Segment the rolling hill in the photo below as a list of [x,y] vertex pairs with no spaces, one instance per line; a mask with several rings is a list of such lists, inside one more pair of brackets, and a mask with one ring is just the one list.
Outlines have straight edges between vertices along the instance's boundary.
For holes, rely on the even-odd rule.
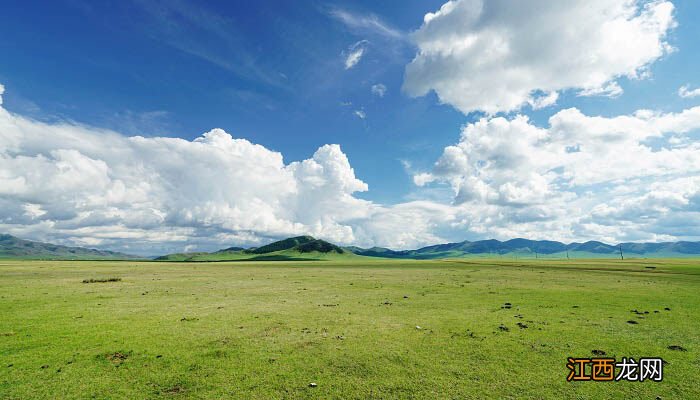
[[240,260],[257,261],[301,261],[320,260],[341,259],[355,257],[354,253],[326,241],[307,236],[298,236],[276,241],[260,247],[247,249],[236,247],[229,248],[210,253],[199,252],[195,253],[184,253],[172,254],[156,258],[157,261],[236,261]]
[[[474,258],[498,257],[503,258],[620,258],[620,247],[625,258],[684,258],[700,256],[700,242],[623,243],[612,245],[596,241],[578,242],[567,244],[555,241],[540,241],[518,238],[505,241],[494,240],[468,241],[432,245],[413,250],[394,250],[382,247],[362,248],[354,246],[341,247],[327,241],[308,236],[297,236],[273,242],[257,248],[229,247],[212,252],[175,253],[157,257],[156,261],[229,261],[248,260],[252,261],[317,260],[341,260],[359,256],[382,258],[407,259]],[[123,253],[79,247],[70,247],[20,239],[10,235],[0,234],[0,259],[88,260],[120,260],[144,258]]]
[[415,259],[431,259],[461,257],[511,257],[544,258],[620,258],[620,247],[624,256],[633,258],[646,257],[650,258],[679,257],[696,257],[700,255],[700,242],[626,243],[611,245],[596,241],[578,242],[567,244],[555,241],[538,241],[520,238],[503,241],[495,240],[467,241],[429,246],[414,250],[395,251],[386,248],[376,247],[365,249],[354,247],[349,248],[354,254],[373,257]]
[[412,250],[393,250],[381,247],[363,248],[352,246],[342,248],[326,241],[307,236],[298,236],[277,241],[257,248],[243,249],[239,247],[229,248],[210,253],[189,253],[171,254],[156,259],[163,261],[222,261],[245,260],[316,260],[346,258],[354,255],[381,258],[414,259],[467,258],[485,258],[494,257],[517,258],[620,258],[620,246],[625,258],[664,258],[695,257],[700,256],[700,242],[634,243],[625,243],[611,245],[596,241],[578,242],[567,244],[555,241],[538,241],[520,238],[503,241],[495,240],[467,241],[434,245]]
[[40,259],[63,260],[96,260],[105,259],[109,260],[122,259],[139,259],[140,257],[117,252],[92,249],[80,247],[71,247],[31,241],[25,240],[6,234],[0,234],[0,259]]

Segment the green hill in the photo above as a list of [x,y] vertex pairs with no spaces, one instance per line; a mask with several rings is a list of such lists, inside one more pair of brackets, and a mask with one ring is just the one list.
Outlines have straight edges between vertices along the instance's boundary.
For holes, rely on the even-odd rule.
[[298,236],[277,241],[264,246],[253,249],[246,251],[252,254],[265,254],[280,251],[289,250],[301,245],[309,243],[318,240],[310,236]]
[[566,244],[554,241],[539,241],[520,238],[504,241],[495,240],[467,241],[434,245],[412,250],[405,250],[397,251],[385,248],[375,247],[364,249],[356,247],[347,248],[355,254],[372,257],[411,259],[470,258],[605,258],[620,258],[620,248],[625,258],[672,258],[697,257],[700,253],[700,242],[631,243],[624,243],[611,245],[596,241]]
[[127,259],[139,259],[139,257],[122,253],[78,247],[71,247],[51,244],[20,239],[10,235],[0,234],[0,259],[24,259],[47,260],[95,260],[104,259],[108,260]]
[[341,259],[357,257],[354,253],[326,241],[307,236],[299,236],[276,241],[258,248],[244,249],[237,247],[233,247],[209,253],[203,252],[169,254],[155,259],[159,261],[200,261],[204,262],[223,261],[307,261]]

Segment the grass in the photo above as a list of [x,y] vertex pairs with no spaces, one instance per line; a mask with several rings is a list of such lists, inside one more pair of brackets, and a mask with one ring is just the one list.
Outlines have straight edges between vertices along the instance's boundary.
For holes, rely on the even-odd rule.
[[[358,257],[338,261],[197,263],[0,261],[0,399],[65,398],[316,398],[320,399],[421,398],[700,398],[696,377],[700,362],[700,263],[696,260],[514,260],[454,260],[432,261],[366,259]],[[665,359],[664,382],[565,382],[567,356],[592,357],[594,349],[613,357],[659,356]],[[89,276],[120,277],[122,281],[83,286],[82,280]]]
[[283,250],[260,254],[241,251],[206,253],[182,253],[172,254],[159,258],[158,261],[184,262],[210,262],[233,261],[332,261],[347,261],[352,262],[352,259],[357,258],[357,255],[350,253],[344,253],[340,254],[333,252],[324,253],[315,251],[307,252],[301,252],[294,250]]

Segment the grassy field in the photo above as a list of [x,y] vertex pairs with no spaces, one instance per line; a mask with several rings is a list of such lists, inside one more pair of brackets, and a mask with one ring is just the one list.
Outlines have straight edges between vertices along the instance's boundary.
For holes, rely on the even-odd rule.
[[[393,261],[359,258],[344,261],[199,263],[0,261],[0,399],[67,398],[316,398],[320,399],[413,398],[643,398],[682,399],[700,398],[697,374],[700,367],[700,265],[697,260],[607,260],[575,261],[529,260]],[[615,358],[657,356],[666,359],[663,382],[567,382],[566,356],[590,357],[595,349]],[[671,350],[668,346],[681,346],[684,350]]]

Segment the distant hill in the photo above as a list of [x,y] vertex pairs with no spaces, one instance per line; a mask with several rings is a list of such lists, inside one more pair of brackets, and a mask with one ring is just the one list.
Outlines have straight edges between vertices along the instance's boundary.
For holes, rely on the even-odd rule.
[[159,261],[237,261],[241,260],[256,261],[283,261],[326,260],[351,257],[355,257],[354,253],[326,241],[307,236],[299,236],[273,242],[257,248],[245,249],[238,247],[233,247],[216,251],[211,253],[185,253],[169,254],[155,259]]
[[[555,241],[540,241],[518,238],[505,241],[494,240],[468,241],[433,245],[413,250],[402,250],[398,251],[380,247],[364,248],[353,246],[341,247],[326,241],[309,236],[298,236],[281,240],[256,248],[229,247],[213,252],[178,253],[157,257],[157,261],[227,261],[248,260],[252,261],[317,260],[341,260],[359,256],[404,259],[425,259],[486,257],[524,258],[619,258],[621,248],[625,258],[663,258],[696,257],[700,256],[700,242],[624,243],[611,245],[596,241],[578,242],[567,244]],[[90,260],[115,260],[144,258],[122,253],[78,247],[70,247],[20,239],[10,235],[0,234],[0,259]]]
[[70,247],[40,242],[29,241],[5,234],[0,234],[0,259],[32,259],[55,260],[91,260],[106,259],[110,260],[125,259],[136,259],[140,257],[117,252],[99,250],[80,247]]
[[505,241],[501,241],[492,239],[472,242],[468,241],[427,246],[419,249],[396,251],[385,248],[375,247],[364,249],[356,247],[351,247],[347,249],[358,255],[373,257],[413,259],[426,259],[476,257],[514,257],[537,258],[608,258],[619,258],[621,246],[624,257],[638,258],[643,257],[651,258],[700,256],[700,242],[633,243],[624,243],[611,245],[596,241],[566,244],[555,241],[538,241],[520,238]]
[[298,246],[306,244],[317,240],[310,236],[300,236],[296,237],[293,237],[271,243],[267,245],[246,251],[252,254],[265,254],[274,252],[294,249]]
[[567,244],[555,241],[540,241],[518,238],[505,241],[493,240],[467,241],[434,245],[412,250],[402,250],[398,251],[380,247],[364,248],[350,246],[342,248],[326,241],[309,236],[299,236],[281,240],[256,248],[244,249],[240,247],[232,247],[209,253],[182,253],[166,255],[155,259],[162,261],[185,261],[286,260],[314,260],[341,259],[354,256],[403,259],[477,258],[499,257],[510,258],[620,258],[620,245],[626,258],[700,257],[700,242],[634,243],[624,243],[611,245],[596,241],[578,242]]
[[238,251],[245,250],[245,248],[241,247],[229,247],[229,248],[218,250],[217,253],[230,252],[234,251]]

